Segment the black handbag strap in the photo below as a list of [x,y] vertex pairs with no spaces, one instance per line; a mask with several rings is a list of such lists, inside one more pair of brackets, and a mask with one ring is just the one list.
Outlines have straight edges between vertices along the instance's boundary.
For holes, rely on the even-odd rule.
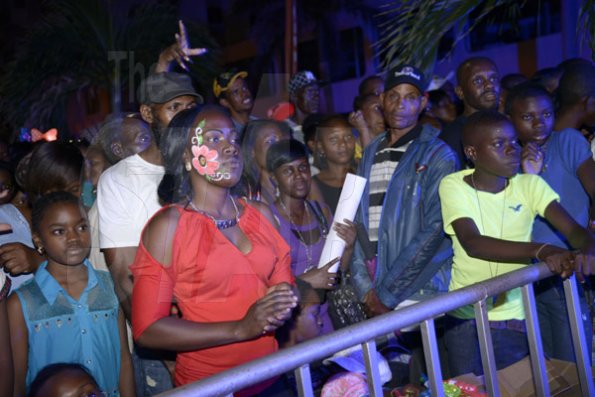
[[322,230],[322,234],[325,236],[328,234],[329,230],[329,226],[325,216],[324,215],[323,211],[318,201],[313,201],[306,200],[307,206],[308,204],[310,208],[315,215],[318,222],[321,226]]

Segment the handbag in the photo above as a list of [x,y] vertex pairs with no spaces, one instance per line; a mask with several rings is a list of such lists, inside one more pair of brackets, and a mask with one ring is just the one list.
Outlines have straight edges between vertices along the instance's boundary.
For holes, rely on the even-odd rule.
[[358,323],[367,319],[363,303],[360,302],[354,289],[350,282],[350,273],[341,274],[339,286],[334,290],[327,293],[328,307],[328,312],[335,330],[354,324]]
[[[350,274],[347,272],[340,274],[340,283],[336,289],[327,293],[328,311],[332,323],[335,330],[363,321],[367,319],[365,312],[363,303],[360,302],[354,289],[350,282]],[[329,227],[321,207],[317,201],[312,202],[306,201],[312,210],[322,228],[323,236],[328,233]]]

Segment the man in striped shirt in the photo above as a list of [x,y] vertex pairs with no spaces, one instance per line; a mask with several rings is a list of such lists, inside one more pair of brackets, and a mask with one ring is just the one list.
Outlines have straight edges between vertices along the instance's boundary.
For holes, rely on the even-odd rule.
[[372,270],[364,264],[371,259],[364,254],[364,247],[357,242],[351,266],[354,285],[360,297],[367,307],[370,315],[382,314],[422,290],[447,290],[449,281],[435,277],[441,268],[447,268],[450,264],[452,250],[442,231],[442,222],[437,188],[442,177],[459,169],[455,153],[445,143],[437,139],[439,131],[428,125],[419,125],[418,118],[428,102],[425,95],[426,81],[422,71],[411,65],[400,65],[389,72],[386,79],[384,92],[381,96],[388,130],[374,139],[366,149],[357,173],[369,180],[360,204],[358,219],[367,229],[372,248],[376,255],[376,269]]

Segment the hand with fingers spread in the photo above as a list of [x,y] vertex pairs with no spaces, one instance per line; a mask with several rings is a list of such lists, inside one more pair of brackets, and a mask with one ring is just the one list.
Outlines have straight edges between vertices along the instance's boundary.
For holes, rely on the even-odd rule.
[[155,72],[168,72],[174,60],[184,70],[188,71],[187,63],[193,63],[190,57],[202,55],[207,52],[207,48],[190,48],[186,29],[182,21],[179,21],[179,33],[175,33],[176,42],[161,52]]
[[8,243],[0,246],[0,266],[4,268],[9,273],[14,276],[24,273],[28,273],[36,271],[39,265],[44,261],[45,257],[41,255],[35,250],[21,243]]
[[286,283],[281,283],[270,288],[265,295],[254,303],[249,309],[245,316],[238,324],[238,333],[244,341],[246,340],[258,337],[263,334],[274,331],[285,323],[291,316],[292,311],[298,304],[298,298],[297,294],[292,286]]
[[541,147],[535,142],[528,142],[523,146],[521,154],[521,164],[523,173],[530,174],[539,174],[542,170],[544,164],[545,156],[543,151]]
[[324,266],[320,268],[314,268],[307,271],[299,276],[300,279],[310,284],[311,287],[315,289],[322,289],[331,290],[335,289],[338,281],[338,276],[336,272],[329,272],[329,269],[338,262],[340,258],[335,258],[329,262]]

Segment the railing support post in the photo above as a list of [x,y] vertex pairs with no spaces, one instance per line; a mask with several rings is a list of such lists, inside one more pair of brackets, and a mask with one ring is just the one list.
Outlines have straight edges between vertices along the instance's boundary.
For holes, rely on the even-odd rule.
[[309,364],[305,364],[295,370],[296,381],[298,394],[299,397],[314,397],[313,391],[310,371]]
[[483,370],[486,383],[486,388],[489,396],[496,397],[500,396],[495,359],[492,342],[487,310],[486,300],[482,299],[474,304],[475,317]]
[[378,362],[376,344],[374,338],[362,344],[362,349],[363,351],[370,396],[373,397],[383,397],[382,387],[382,383],[380,377],[378,366],[379,364]]
[[595,396],[595,389],[591,373],[590,358],[586,355],[592,353],[587,351],[587,345],[583,329],[582,316],[575,275],[573,275],[564,281],[564,287],[567,309],[571,331],[574,350],[581,390],[583,396]]
[[434,320],[433,319],[429,319],[421,323],[421,331],[426,367],[428,374],[431,392],[431,396],[444,397],[443,376],[442,378],[439,353],[437,344]]
[[545,364],[545,359],[541,337],[537,312],[535,302],[535,298],[533,284],[530,283],[522,287],[522,292],[528,341],[529,346],[533,377],[534,384],[537,396],[546,397],[550,395],[549,385],[547,375]]

